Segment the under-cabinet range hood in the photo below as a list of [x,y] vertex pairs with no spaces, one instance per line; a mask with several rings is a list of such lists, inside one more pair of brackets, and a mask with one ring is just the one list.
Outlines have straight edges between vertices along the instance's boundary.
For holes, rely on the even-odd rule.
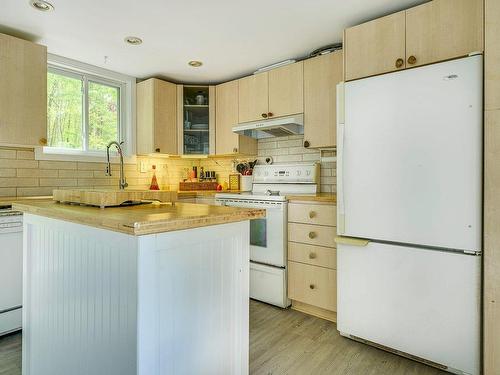
[[258,139],[264,138],[277,137],[302,134],[304,133],[304,123],[303,114],[299,114],[290,116],[245,123],[241,123],[233,127],[233,132],[238,134],[247,136]]

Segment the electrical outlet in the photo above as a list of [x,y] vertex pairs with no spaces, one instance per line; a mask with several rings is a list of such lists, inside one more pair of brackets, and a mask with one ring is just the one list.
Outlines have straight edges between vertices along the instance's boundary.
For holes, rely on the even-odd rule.
[[147,162],[143,161],[141,161],[140,164],[140,172],[142,173],[146,173],[148,171],[148,167]]

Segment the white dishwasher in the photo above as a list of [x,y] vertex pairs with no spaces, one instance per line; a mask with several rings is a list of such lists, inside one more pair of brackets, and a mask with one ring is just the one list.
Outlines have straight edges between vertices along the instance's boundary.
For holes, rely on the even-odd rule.
[[21,212],[13,211],[10,206],[0,206],[0,335],[2,335],[22,329],[22,285],[23,251],[23,217]]

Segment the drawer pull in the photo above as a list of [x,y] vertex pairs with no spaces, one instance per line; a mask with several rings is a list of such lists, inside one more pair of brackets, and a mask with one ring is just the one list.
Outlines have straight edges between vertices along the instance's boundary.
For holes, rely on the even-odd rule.
[[315,285],[314,284],[310,284],[309,286],[311,290],[314,289],[315,289]]
[[316,258],[316,254],[312,252],[309,254],[309,259],[315,259]]
[[315,236],[317,236],[315,232],[309,232],[309,233],[308,235],[310,239],[313,239],[317,237]]
[[312,219],[316,216],[316,212],[312,211],[310,211],[309,214],[309,218]]

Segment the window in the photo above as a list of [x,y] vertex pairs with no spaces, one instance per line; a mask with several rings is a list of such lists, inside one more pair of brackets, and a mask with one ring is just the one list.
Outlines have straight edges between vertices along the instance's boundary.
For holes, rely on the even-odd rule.
[[134,119],[135,101],[135,78],[69,59],[49,54],[48,59],[47,86],[47,146],[36,150],[36,158],[42,160],[80,160],[99,161],[103,156],[107,144],[112,141],[125,142],[123,147],[125,155],[133,155],[135,151],[134,143],[135,123]]
[[89,151],[100,151],[105,150],[106,145],[113,140],[120,140],[120,125],[121,121],[120,106],[121,87],[119,83],[108,82],[95,78],[55,68],[49,68],[47,83],[48,94],[47,98],[48,112],[48,147]]

